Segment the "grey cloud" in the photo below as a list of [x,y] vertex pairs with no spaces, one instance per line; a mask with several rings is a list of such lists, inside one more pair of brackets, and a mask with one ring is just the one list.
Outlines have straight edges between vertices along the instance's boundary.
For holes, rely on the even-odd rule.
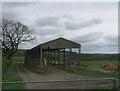
[[106,43],[105,41],[106,46],[113,48],[118,48],[118,37],[116,36],[106,36],[105,39]]
[[101,37],[103,33],[89,33],[82,36],[79,36],[72,39],[80,43],[84,43],[93,42],[97,40],[97,39],[101,39],[99,38]]
[[28,7],[29,5],[33,5],[37,3],[33,2],[2,2],[2,7],[5,8],[10,8],[23,7]]
[[111,43],[118,43],[118,38],[120,38],[120,37],[114,36],[107,36],[106,35],[105,40]]
[[3,19],[7,19],[14,20],[18,18],[19,16],[17,13],[9,11],[10,12],[7,12],[3,11],[2,13],[2,17]]
[[51,26],[55,27],[59,25],[59,18],[57,17],[42,17],[36,20],[36,24],[41,27],[50,26]]
[[102,20],[98,19],[91,19],[93,20],[86,21],[82,22],[84,21],[80,22],[82,21],[75,22],[77,21],[67,21],[65,22],[65,26],[67,30],[75,30],[85,28],[94,26],[94,25],[102,23]]
[[93,43],[86,43],[82,45],[82,52],[85,53],[97,53],[95,52],[99,53],[97,52],[102,53],[113,53],[118,51],[118,48],[114,46],[114,47],[110,45],[108,44],[110,43],[101,42],[97,43],[97,42]]
[[38,36],[48,36],[52,35],[61,34],[62,33],[59,29],[54,27],[55,28],[51,27],[42,27],[40,28],[36,28],[36,31],[35,31]]

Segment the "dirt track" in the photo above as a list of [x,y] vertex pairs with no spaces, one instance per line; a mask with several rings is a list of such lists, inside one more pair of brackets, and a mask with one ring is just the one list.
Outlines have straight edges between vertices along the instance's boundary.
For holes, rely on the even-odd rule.
[[[50,73],[46,75],[41,75],[37,73],[34,73],[25,69],[24,73],[23,71],[20,71],[18,72],[20,76],[21,77],[25,80],[23,81],[32,81],[47,80],[66,80],[70,79],[68,80],[73,79],[78,79],[82,77],[82,76],[75,74],[69,73],[59,69],[55,68],[49,68],[52,70],[51,73]],[[71,88],[71,84],[67,83],[68,84],[64,83],[27,83],[26,85],[26,89],[48,89],[63,88]],[[76,84],[73,85],[78,86]],[[74,88],[73,86],[72,88]]]

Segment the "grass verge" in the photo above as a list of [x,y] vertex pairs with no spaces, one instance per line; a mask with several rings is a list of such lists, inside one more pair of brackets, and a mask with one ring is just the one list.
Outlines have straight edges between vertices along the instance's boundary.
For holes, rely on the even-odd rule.
[[[15,59],[12,59],[12,62],[8,70],[4,73],[3,72],[3,76],[2,81],[5,82],[11,82],[22,81],[22,78],[18,75],[17,70],[18,69],[17,62]],[[25,85],[24,83],[19,83],[21,84],[2,84],[2,89],[24,89]]]

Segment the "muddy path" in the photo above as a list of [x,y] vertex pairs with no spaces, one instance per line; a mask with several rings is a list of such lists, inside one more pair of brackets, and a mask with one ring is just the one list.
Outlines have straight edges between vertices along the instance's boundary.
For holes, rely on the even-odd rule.
[[[49,67],[49,71],[50,70],[52,71],[48,73],[50,74],[44,75],[40,75],[42,74],[32,72],[26,69],[24,69],[24,71],[19,70],[18,72],[20,76],[21,77],[22,77],[24,81],[33,81],[48,80],[69,80],[82,78],[84,76],[82,76],[75,74],[67,72],[57,68]],[[49,88],[47,89],[51,88],[49,89],[60,88],[66,88],[64,87],[68,88],[71,88],[70,84],[72,83],[61,83],[63,84],[59,83],[27,83],[26,85],[26,89],[45,89]],[[67,86],[68,85],[70,86]]]
[[[85,76],[80,75],[67,72],[57,68],[52,67],[48,67],[48,68],[50,72],[48,74],[44,74],[43,76],[43,74],[39,74],[39,73],[32,72],[26,69],[23,70],[25,71],[18,70],[18,75],[19,73],[20,77],[22,77],[24,81],[33,81],[48,80],[71,80],[76,79],[85,78]],[[87,87],[86,83],[87,85],[87,83],[91,85],[92,83],[93,85],[91,86],[95,86],[96,84],[101,85],[111,85],[112,88],[112,86],[111,81],[106,80],[104,81],[94,81],[88,82],[84,81],[78,82],[71,82],[55,83],[26,83],[26,88],[24,89],[69,89],[67,88],[72,89],[70,88],[75,89],[79,89]]]

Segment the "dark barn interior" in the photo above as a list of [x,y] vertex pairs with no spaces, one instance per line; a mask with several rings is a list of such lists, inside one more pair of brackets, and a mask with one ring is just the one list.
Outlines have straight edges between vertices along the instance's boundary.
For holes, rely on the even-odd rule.
[[81,49],[81,44],[79,44],[75,42],[62,38],[57,38],[57,39],[50,41],[47,42],[39,45],[31,49],[26,51],[25,54],[25,64],[26,64],[36,67],[36,68],[41,67],[47,66],[48,64],[61,65],[63,66],[61,67],[65,67],[66,66],[66,62],[70,62],[76,60],[80,60],[78,59],[79,57],[76,58],[75,55],[73,55],[72,49],[77,49],[78,52],[77,53],[79,56]]

